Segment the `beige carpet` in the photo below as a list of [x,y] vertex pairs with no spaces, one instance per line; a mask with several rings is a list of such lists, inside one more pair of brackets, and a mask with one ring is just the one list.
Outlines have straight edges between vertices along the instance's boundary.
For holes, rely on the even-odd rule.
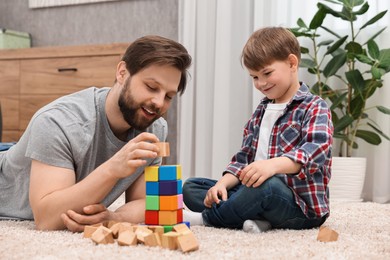
[[247,234],[242,231],[238,231],[205,227],[191,227],[199,242],[200,250],[190,253],[184,254],[179,251],[173,251],[160,248],[141,245],[130,247],[121,247],[116,244],[106,245],[96,245],[89,239],[83,239],[81,233],[73,233],[65,231],[45,232],[36,231],[32,222],[26,222],[0,221],[0,259],[117,259],[210,259],[346,259],[390,259],[390,204],[379,204],[368,202],[359,202],[349,203],[333,202],[331,216],[325,224],[340,233],[338,241],[326,243],[317,241],[318,229],[298,231],[290,230],[274,230],[261,234]]

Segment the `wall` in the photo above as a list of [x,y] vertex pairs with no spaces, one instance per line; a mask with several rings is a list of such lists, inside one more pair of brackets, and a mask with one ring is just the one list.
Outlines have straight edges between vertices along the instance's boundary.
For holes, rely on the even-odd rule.
[[[178,40],[178,0],[127,0],[99,3],[78,5],[33,9],[28,8],[28,0],[0,0],[0,28],[4,28],[18,31],[29,32],[32,36],[32,47],[45,46],[100,44],[118,42],[130,42],[141,36],[149,34],[157,34],[174,40]],[[169,133],[168,140],[171,144],[171,156],[167,159],[167,163],[176,163],[176,144],[177,129],[176,125],[177,103],[175,99],[168,114]]]

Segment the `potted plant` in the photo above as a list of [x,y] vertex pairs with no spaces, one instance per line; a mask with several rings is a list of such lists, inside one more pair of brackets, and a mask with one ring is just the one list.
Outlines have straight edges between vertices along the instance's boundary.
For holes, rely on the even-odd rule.
[[[383,76],[390,71],[390,49],[381,49],[375,40],[386,28],[371,29],[369,36],[362,37],[362,33],[379,20],[386,14],[387,10],[379,13],[357,28],[356,21],[369,10],[369,2],[362,0],[325,0],[317,4],[317,11],[308,25],[300,17],[297,22],[298,27],[289,28],[296,36],[308,40],[310,47],[301,46],[302,59],[300,66],[306,68],[309,73],[314,76],[315,81],[310,90],[329,102],[332,113],[332,120],[334,127],[334,137],[339,143],[337,149],[339,158],[333,157],[332,178],[330,183],[331,195],[342,198],[344,191],[349,189],[346,185],[354,181],[349,178],[359,177],[355,170],[364,168],[363,176],[358,182],[358,189],[353,197],[345,198],[351,200],[360,199],[363,186],[365,170],[365,157],[361,165],[357,165],[356,162],[340,162],[352,171],[347,177],[340,177],[338,171],[340,159],[353,158],[353,149],[358,149],[357,139],[361,139],[373,145],[379,145],[383,138],[390,140],[386,133],[382,132],[378,124],[366,113],[371,109],[376,109],[385,114],[390,114],[390,109],[381,105],[367,106],[367,102],[372,95],[383,86]],[[327,27],[322,24],[328,16],[350,25],[349,29],[345,35],[336,32],[332,29]],[[330,3],[332,7],[323,3],[324,1]]]

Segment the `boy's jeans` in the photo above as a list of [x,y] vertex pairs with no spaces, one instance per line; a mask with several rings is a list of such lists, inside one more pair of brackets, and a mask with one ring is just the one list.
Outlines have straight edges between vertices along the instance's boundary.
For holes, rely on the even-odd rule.
[[202,212],[203,220],[205,225],[209,226],[241,229],[245,220],[266,220],[270,222],[273,228],[304,229],[318,227],[326,220],[327,216],[317,219],[308,219],[294,200],[293,192],[275,175],[256,188],[249,188],[243,185],[238,185],[228,191],[228,200],[220,202],[218,205],[214,203],[211,208],[206,208],[203,203],[205,197],[208,190],[215,185],[216,180],[204,178],[191,178],[186,181],[183,186],[183,196],[185,205],[191,210],[197,212]]

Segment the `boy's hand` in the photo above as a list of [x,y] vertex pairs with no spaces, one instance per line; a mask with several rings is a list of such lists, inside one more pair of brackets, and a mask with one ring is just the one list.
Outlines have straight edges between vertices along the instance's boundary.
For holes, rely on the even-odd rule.
[[274,175],[274,169],[270,160],[260,160],[251,163],[242,170],[240,174],[239,179],[243,185],[246,185],[247,187],[251,187],[255,188],[259,186],[266,180]]
[[221,184],[217,183],[213,187],[209,189],[204,200],[204,205],[209,208],[211,207],[213,203],[219,204],[221,200],[227,200],[227,190],[225,186]]

